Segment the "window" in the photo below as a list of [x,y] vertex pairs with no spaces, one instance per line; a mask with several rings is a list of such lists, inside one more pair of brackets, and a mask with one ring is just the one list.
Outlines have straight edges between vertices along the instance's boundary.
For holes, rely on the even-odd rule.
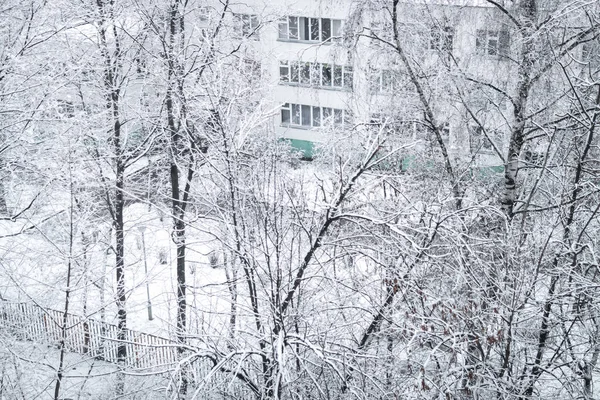
[[412,83],[407,77],[398,71],[384,69],[380,70],[372,70],[370,76],[370,91],[374,94],[390,94],[402,92],[413,91],[414,87]]
[[[424,136],[421,132],[421,121],[411,119],[407,119],[407,115],[375,113],[371,115],[371,119],[369,124],[376,133],[382,130],[387,134],[390,135],[384,148],[384,152],[390,151],[398,146],[413,142],[417,139]],[[379,164],[379,168],[393,168],[404,171],[410,165],[414,162],[414,156],[411,151],[407,151],[401,150],[396,152],[383,163]]]
[[291,105],[292,117],[291,124],[294,125],[301,125],[301,106],[297,104],[293,104]]
[[384,170],[393,169],[403,173],[411,163],[413,158],[410,152],[402,150],[398,151],[397,147],[401,146],[414,140],[415,132],[415,121],[403,119],[405,116],[375,113],[371,117],[369,124],[376,133],[382,130],[387,134],[390,135],[388,139],[379,149],[381,155],[385,155],[385,159],[375,165],[375,169]]
[[292,63],[290,66],[291,75],[290,76],[290,82],[299,84],[299,67],[298,63]]
[[477,30],[476,35],[476,48],[477,54],[494,56],[499,55],[504,56],[508,54],[510,49],[510,39],[508,31],[502,30]]
[[593,52],[592,47],[592,45],[588,42],[581,44],[581,58],[583,63],[589,63],[592,57]]
[[298,63],[299,77],[299,84],[301,85],[310,86],[311,84],[311,63],[307,62],[303,63]]
[[308,62],[280,61],[280,83],[283,84],[308,86],[326,88],[332,88],[351,91],[353,87],[353,67],[345,66],[335,64]]
[[321,35],[320,23],[320,19],[310,18],[310,40],[313,41],[320,41]]
[[279,66],[280,74],[280,83],[289,83],[290,81],[290,66],[288,61],[280,61],[280,68]]
[[291,108],[289,103],[285,103],[282,107],[281,112],[281,124],[284,125],[289,125],[291,121]]
[[255,40],[259,40],[258,31],[259,24],[257,15],[245,14],[234,14],[234,18],[236,23],[235,29],[236,28],[239,37],[248,38]]
[[543,166],[544,161],[546,154],[543,152],[538,151],[526,150],[523,154],[523,158],[524,160],[529,166],[534,167],[539,167]]
[[321,108],[319,107],[314,106],[312,110],[312,126],[315,127],[319,127],[321,124]]
[[208,24],[210,16],[210,11],[208,7],[204,6],[198,8],[198,17],[201,25],[205,25]]
[[321,86],[328,87],[332,85],[332,68],[331,64],[322,64],[321,82]]
[[336,19],[289,16],[281,19],[279,23],[279,40],[286,40],[308,41],[317,42],[327,42],[333,40],[338,40],[341,36],[341,31],[342,21]]
[[250,81],[253,81],[261,78],[261,63],[252,59],[247,58],[243,58],[240,65],[242,74],[245,77]]
[[333,68],[333,86],[336,87],[342,87],[343,77],[343,67],[341,66],[334,65]]
[[331,19],[322,19],[321,22],[321,37],[322,41],[326,41],[330,39],[331,37]]
[[146,58],[143,55],[139,54],[134,58],[136,73],[140,76],[146,76],[148,73],[147,62]]
[[65,118],[73,118],[75,115],[75,107],[72,101],[68,100],[57,100],[57,111],[60,117]]
[[484,132],[484,129],[480,126],[472,126],[470,129],[470,136],[471,152],[472,154],[479,153],[489,153],[493,151],[493,147],[492,144],[486,136],[486,133],[491,136],[495,140],[496,132],[491,131]]
[[337,42],[341,41],[342,33],[342,21],[333,19],[331,21],[331,36],[333,40]]
[[589,41],[591,42],[586,42],[581,45],[581,59],[582,63],[587,64],[591,64],[591,68],[597,68],[600,64],[600,56],[599,58],[600,50],[598,41]]
[[289,17],[285,17],[280,20],[279,25],[279,39],[294,40],[299,40],[299,36],[298,17],[290,16]]
[[150,95],[148,92],[144,91],[141,93],[140,100],[139,98],[141,107],[147,110],[150,106]]
[[281,124],[284,126],[300,127],[308,129],[315,127],[325,127],[329,126],[340,127],[349,127],[352,123],[352,114],[347,110],[325,107],[285,103],[281,109]]
[[438,27],[433,27],[431,33],[430,41],[429,45],[429,49],[434,50],[449,52],[451,52],[453,47],[454,31],[453,27],[444,27],[442,30]]
[[392,26],[388,23],[378,21],[374,21],[371,25],[371,36],[375,37],[371,41],[372,44],[377,45],[380,43],[380,40],[391,42],[393,41],[393,30]]
[[354,68],[345,66],[344,68],[343,66],[342,77],[342,87],[349,89],[347,90],[352,90],[353,88],[353,69]]

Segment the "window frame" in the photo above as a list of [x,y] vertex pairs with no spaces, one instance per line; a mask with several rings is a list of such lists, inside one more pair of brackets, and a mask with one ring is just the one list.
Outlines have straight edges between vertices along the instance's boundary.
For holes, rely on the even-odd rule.
[[451,53],[453,51],[455,34],[456,34],[455,29],[451,26],[445,26],[441,27],[437,26],[432,26],[430,33],[429,43],[428,50],[447,52]]
[[[281,108],[280,114],[281,120],[281,125],[284,126],[289,126],[291,123],[291,107],[290,103],[284,103]],[[287,122],[284,121],[288,120],[287,121]]]
[[376,69],[371,72],[370,83],[369,87],[372,94],[380,94],[389,95],[395,92],[398,85],[397,80],[398,72],[390,69]]
[[303,129],[326,128],[346,128],[352,126],[352,113],[348,110],[335,108],[293,103],[285,103],[281,106],[280,117],[280,126],[291,128]]
[[[284,85],[310,87],[324,89],[346,91],[353,91],[354,68],[352,66],[329,63],[298,61],[280,60],[279,65],[279,83]],[[336,83],[336,71],[340,74]],[[329,76],[326,76],[326,71],[330,71]]]
[[[288,84],[290,83],[291,75],[291,69],[290,62],[286,60],[280,60],[279,67],[279,83],[282,84]],[[285,77],[285,79],[281,78]]]
[[507,56],[510,52],[510,32],[505,29],[497,28],[499,29],[476,29],[476,47],[475,52],[477,55],[489,57],[502,57]]
[[240,59],[240,68],[243,76],[250,81],[255,81],[260,79],[262,75],[262,65],[260,61],[255,60],[251,58],[244,57]]
[[292,41],[314,43],[325,43],[338,42],[341,37],[343,22],[341,19],[290,15],[280,19],[278,25],[278,41]]
[[[475,124],[469,124],[469,132],[470,150],[471,154],[475,154],[486,155],[495,154],[494,146],[497,145],[498,138],[501,138],[500,133],[496,130],[484,130],[484,128],[479,125]],[[487,137],[491,137],[491,140]],[[492,139],[495,143],[492,143]]]
[[204,26],[208,24],[210,20],[211,13],[211,9],[207,6],[200,6],[198,9],[198,17],[200,25]]
[[386,68],[378,69],[380,68],[372,68],[369,72],[369,90],[370,94],[375,95],[411,94],[417,93],[411,80],[407,77],[405,72],[399,70]]
[[234,16],[236,36],[240,38],[247,38],[252,40],[259,41],[260,39],[258,30],[260,26],[260,22],[257,14],[239,13],[234,13],[233,16]]

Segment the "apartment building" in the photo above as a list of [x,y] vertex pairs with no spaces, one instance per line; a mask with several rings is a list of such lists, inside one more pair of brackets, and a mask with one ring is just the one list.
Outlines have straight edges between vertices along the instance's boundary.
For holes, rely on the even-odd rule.
[[[241,29],[251,37],[256,57],[260,59],[264,76],[272,89],[270,95],[274,103],[282,106],[273,123],[276,137],[288,139],[309,158],[313,155],[315,144],[324,142],[333,131],[359,134],[368,125],[376,127],[383,123],[395,132],[395,138],[404,143],[413,143],[416,152],[435,145],[435,140],[426,140],[431,133],[430,121],[424,114],[424,104],[399,52],[385,42],[394,42],[390,1],[379,0],[361,2],[346,0],[287,0],[276,5],[258,0],[254,0],[239,8]],[[399,3],[397,25],[398,39],[432,110],[451,156],[477,165],[493,167],[499,172],[503,167],[502,154],[508,150],[511,125],[514,121],[513,105],[509,96],[515,96],[519,62],[515,59],[521,45],[513,23],[499,8],[484,0],[410,0]],[[560,70],[554,68],[536,83],[534,90],[547,97],[564,85]],[[548,47],[560,48],[561,37],[575,21],[563,21],[548,30]],[[590,42],[566,52],[568,59],[584,63],[590,56]],[[542,14],[556,6],[555,1],[538,2]],[[525,152],[534,154],[536,150],[533,141]]]
[[[393,43],[393,28],[388,2],[374,1],[361,4],[348,0],[335,1],[300,0],[284,2],[276,6],[258,1],[237,7],[234,21],[247,40],[246,44],[262,63],[263,74],[272,88],[271,95],[274,102],[282,106],[274,122],[274,130],[277,137],[287,139],[311,158],[316,143],[323,142],[332,131],[355,131],[357,135],[363,128],[383,123],[391,129],[395,129],[403,140],[423,144],[428,122],[423,120],[423,107],[416,89],[399,55],[387,42]],[[496,91],[484,91],[486,98],[469,99],[466,92],[461,100],[457,94],[460,88],[455,72],[461,69],[505,90],[513,67],[506,59],[511,49],[511,35],[505,15],[483,0],[463,0],[459,1],[414,1],[401,3],[398,15],[398,36],[416,74],[429,76],[423,83],[440,119],[437,123],[442,126],[451,153],[456,156],[466,155],[478,150],[481,163],[498,164],[492,144],[484,138],[481,127],[477,128],[465,115],[464,103],[472,102],[479,112],[485,111],[485,121],[502,146],[502,118],[493,114],[508,111],[508,102]]]
[[268,95],[279,111],[273,120],[273,131],[276,137],[288,140],[295,147],[303,151],[308,158],[312,157],[314,143],[322,142],[324,131],[336,128],[351,129],[354,123],[354,110],[352,104],[355,88],[354,64],[347,48],[343,43],[345,23],[351,12],[351,1],[344,0],[337,3],[330,1],[286,1],[275,4],[261,1],[248,2],[243,5],[235,5],[233,20],[234,27],[246,38],[244,45],[246,57],[253,58],[261,63],[262,79],[265,86],[269,88]]
[[[399,4],[396,28],[398,38],[412,71],[412,78],[404,60],[392,45],[395,40],[389,1],[373,0],[361,3],[353,0],[286,0],[275,3],[264,0],[249,0],[243,3],[232,4],[225,16],[226,21],[218,46],[240,46],[237,69],[249,77],[260,74],[261,95],[269,100],[277,111],[271,123],[274,138],[289,140],[291,145],[303,151],[306,158],[311,158],[318,144],[326,142],[333,135],[350,137],[364,134],[366,129],[389,129],[400,144],[412,144],[413,151],[422,151],[431,146],[431,121],[424,114],[424,104],[414,80],[418,80],[452,157],[472,159],[479,165],[502,166],[502,161],[498,154],[508,147],[507,139],[512,116],[512,106],[507,94],[513,93],[518,64],[512,58],[519,46],[509,18],[485,0],[407,0]],[[147,49],[139,52],[129,70],[134,73],[125,96],[129,105],[137,103],[134,120],[149,121],[163,99],[153,95],[161,92],[162,76],[152,69],[152,52]],[[192,40],[203,41],[222,14],[222,5],[208,3],[190,14]],[[572,57],[589,58],[593,52],[583,45],[581,54],[572,51]],[[547,79],[546,86],[551,91],[552,79]],[[136,123],[132,122],[130,132],[136,131]]]

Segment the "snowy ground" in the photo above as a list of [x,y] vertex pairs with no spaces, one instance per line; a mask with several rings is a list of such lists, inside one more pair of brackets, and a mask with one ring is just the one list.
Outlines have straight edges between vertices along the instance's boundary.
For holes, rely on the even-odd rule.
[[[125,212],[125,269],[127,300],[127,325],[129,329],[169,338],[174,338],[176,316],[176,248],[170,236],[172,224],[168,209],[162,209],[147,204],[135,203],[128,206]],[[35,302],[40,305],[59,310],[64,306],[69,225],[63,213],[64,219],[54,218],[23,234],[0,237],[0,274],[10,278],[0,283],[0,296],[11,301]],[[230,299],[223,262],[223,247],[216,237],[223,227],[206,218],[190,222],[187,233],[188,332],[192,335],[201,335],[204,342],[220,348],[220,343],[228,338]],[[81,246],[76,250],[69,312],[101,320],[101,309],[106,308],[106,322],[116,324],[114,254],[110,247],[115,237],[106,236],[111,230],[109,225],[95,226],[83,219],[75,222],[77,232],[86,232],[94,242],[85,258],[81,254]],[[43,343],[18,342],[15,338],[2,337],[0,329],[0,360],[3,372],[2,388],[5,398],[0,392],[0,400],[7,398],[52,398],[59,355],[58,350]],[[116,377],[114,365],[92,360],[78,354],[67,354],[67,374],[61,396],[66,399],[113,398]],[[127,379],[127,398],[139,399],[165,398],[168,375],[149,378],[130,375]],[[6,222],[5,232],[20,231],[14,223]],[[148,291],[152,307],[153,321],[148,319]],[[238,314],[246,313],[244,302],[240,299]],[[309,181],[305,176],[289,178]],[[300,176],[306,172],[294,171]]]
[[[161,210],[139,202],[127,207],[125,214],[126,223],[125,242],[125,269],[127,300],[127,328],[168,338],[173,336],[176,319],[176,248],[170,237],[172,223],[167,210]],[[64,309],[68,257],[66,255],[68,226],[62,225],[55,219],[52,226],[45,225],[41,227],[51,232],[40,235],[38,231],[30,230],[23,234],[0,237],[0,298],[10,301],[34,303],[56,310]],[[189,329],[192,334],[202,332],[206,326],[218,327],[218,323],[226,324],[229,298],[225,273],[222,266],[210,266],[209,254],[222,249],[211,233],[219,228],[203,221],[192,224],[188,233],[187,269]],[[113,254],[106,242],[112,238],[99,238],[89,251],[87,268],[83,266],[83,257],[78,252],[74,261],[69,312],[78,315],[86,315],[98,320],[102,318],[101,308],[106,307],[105,322],[117,324],[115,300],[116,285]],[[20,231],[21,227],[6,221],[0,228],[5,232]],[[153,321],[148,319],[148,291],[152,307]],[[110,226],[101,226],[96,229],[102,232],[110,232]]]
[[[127,208],[125,216],[126,220],[126,246],[127,256],[126,283],[128,291],[127,307],[128,311],[128,328],[167,337],[173,332],[176,319],[176,270],[176,248],[170,237],[171,220],[167,215],[161,218],[161,211],[143,204],[133,204]],[[216,314],[227,311],[229,307],[225,273],[222,267],[213,268],[210,264],[209,256],[211,252],[220,252],[220,245],[209,232],[217,228],[204,221],[202,225],[194,224],[188,230],[187,268],[188,302],[190,306],[190,326],[193,331],[202,331],[203,325],[210,321],[204,321],[202,311],[210,311]],[[148,320],[148,290],[152,307],[153,321]],[[165,265],[161,263],[161,253],[168,255]],[[110,273],[109,279],[114,282],[114,277]],[[144,261],[144,247],[146,256]],[[147,276],[145,271],[147,265]]]
[[[44,344],[18,341],[0,331],[0,399],[53,399],[56,380],[56,369],[58,365],[60,352],[54,347]],[[60,392],[60,399],[92,399],[96,400],[109,399],[114,399],[114,390],[117,377],[115,365],[92,359],[74,353],[67,353],[65,360],[65,375]],[[125,399],[165,399],[165,390],[169,380],[167,375],[137,376],[128,374],[125,378]]]

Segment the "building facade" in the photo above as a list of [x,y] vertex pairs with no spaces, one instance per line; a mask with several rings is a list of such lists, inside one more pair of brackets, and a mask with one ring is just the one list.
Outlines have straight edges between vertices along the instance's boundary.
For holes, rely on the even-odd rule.
[[[494,154],[494,145],[504,147],[501,118],[495,118],[493,114],[507,112],[508,102],[499,91],[485,91],[486,98],[470,99],[470,93],[461,93],[464,76],[459,75],[467,73],[506,92],[513,65],[508,60],[511,49],[511,34],[505,17],[494,7],[484,1],[442,2],[412,2],[399,4],[396,27],[400,44],[413,71],[412,78],[397,51],[389,2],[372,1],[361,4],[349,1],[289,1],[276,6],[260,2],[250,3],[234,13],[234,22],[245,38],[246,54],[260,59],[263,76],[271,90],[270,96],[281,108],[273,123],[276,137],[291,140],[292,145],[302,149],[308,157],[312,156],[315,143],[322,143],[334,131],[360,131],[366,127],[379,127],[383,124],[396,132],[397,137],[423,147],[430,122],[423,115],[423,104],[414,81],[418,80],[436,115],[450,152],[456,156],[466,156],[477,150],[481,163],[498,165],[499,159]],[[466,105],[478,113],[485,113],[486,124],[497,143],[493,145],[479,126],[468,119]]]
[[[276,137],[288,139],[310,159],[317,144],[326,142],[331,135],[358,134],[367,127],[392,130],[396,139],[422,152],[436,145],[432,125],[436,126],[451,157],[457,160],[502,169],[505,161],[502,155],[508,150],[511,127],[515,124],[514,100],[517,96],[523,42],[512,21],[498,6],[483,0],[406,1],[398,3],[395,17],[390,1],[371,0],[366,2],[297,0],[274,4],[256,0],[234,10],[234,23],[245,39],[246,54],[260,62],[265,84],[270,88],[269,96],[280,109],[272,122]],[[568,48],[560,38],[577,21],[563,21],[548,28],[547,49],[539,48],[540,62],[549,58],[547,50],[553,48],[559,58],[564,57],[584,65],[590,58],[590,44]],[[555,62],[532,85],[532,91],[544,92],[553,98],[565,83]],[[556,7],[553,1],[539,2],[538,17]],[[525,154],[534,154],[536,145],[532,143]]]

